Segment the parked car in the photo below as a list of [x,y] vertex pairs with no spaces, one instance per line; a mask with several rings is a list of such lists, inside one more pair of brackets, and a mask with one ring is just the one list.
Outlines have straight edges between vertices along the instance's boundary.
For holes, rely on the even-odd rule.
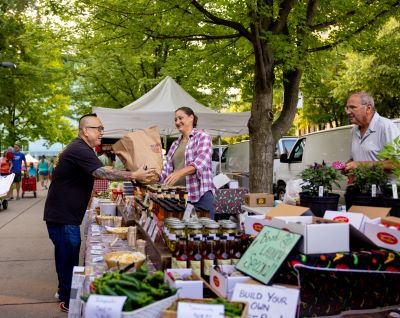
[[[240,186],[244,187],[248,187],[249,167],[249,142],[248,140],[229,145],[224,151],[221,158],[222,166],[222,172],[227,173],[235,173],[239,174],[243,177],[239,182]],[[280,157],[282,154],[290,152],[293,146],[296,142],[298,138],[296,137],[282,137],[276,145],[276,149],[274,158],[274,171],[280,164]]]
[[[276,183],[276,193],[279,198],[283,198],[286,186],[288,180],[293,179],[299,179],[300,172],[310,165],[324,161],[330,165],[335,161],[340,161],[345,162],[349,160],[350,156],[350,142],[352,125],[348,125],[317,132],[305,135],[297,140],[291,151],[280,155],[280,164],[274,171],[274,179]],[[346,182],[344,181],[341,185],[340,189],[336,188],[333,192],[343,195],[346,189]],[[393,121],[400,129],[400,118]]]
[[219,171],[218,171],[220,160],[220,156],[221,158],[224,151],[227,147],[227,145],[221,145],[219,146],[215,146],[213,147],[212,162],[212,166],[213,176],[214,176],[221,172]]

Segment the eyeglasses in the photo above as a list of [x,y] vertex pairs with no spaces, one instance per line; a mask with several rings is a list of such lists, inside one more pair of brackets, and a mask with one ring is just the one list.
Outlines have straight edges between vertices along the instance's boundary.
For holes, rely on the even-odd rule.
[[[348,105],[344,106],[344,110],[347,111],[353,112],[359,108],[360,108],[360,106],[352,105],[346,106]],[[361,104],[361,106],[366,106],[369,104]]]
[[104,127],[102,126],[87,126],[84,128],[90,128],[99,130],[97,131],[99,132],[104,132]]

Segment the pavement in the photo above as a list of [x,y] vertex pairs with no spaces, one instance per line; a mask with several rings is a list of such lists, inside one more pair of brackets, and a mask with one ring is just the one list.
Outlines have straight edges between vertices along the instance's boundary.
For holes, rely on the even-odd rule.
[[58,283],[55,268],[53,246],[48,236],[46,226],[43,220],[43,212],[47,191],[42,189],[38,183],[37,199],[33,197],[33,192],[25,192],[25,198],[9,201],[8,209],[0,211],[0,318],[18,318],[33,317],[37,318],[58,317],[66,318],[68,314],[59,311],[58,302],[54,297]]

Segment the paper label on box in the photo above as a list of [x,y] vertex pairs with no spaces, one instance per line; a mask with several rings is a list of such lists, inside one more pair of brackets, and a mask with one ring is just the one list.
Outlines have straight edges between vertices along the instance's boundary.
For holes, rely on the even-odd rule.
[[113,318],[121,317],[122,313],[122,309],[125,302],[127,298],[126,296],[112,296],[94,295],[90,295],[86,305],[85,312],[85,317],[90,317]]
[[177,318],[224,318],[224,305],[218,304],[219,305],[211,304],[201,304],[197,303],[179,302],[177,310]]
[[296,313],[299,296],[299,290],[290,288],[276,287],[249,284],[237,283],[234,288],[234,291],[231,300],[234,301],[249,302],[249,308],[248,317],[268,317],[291,318],[296,317]]

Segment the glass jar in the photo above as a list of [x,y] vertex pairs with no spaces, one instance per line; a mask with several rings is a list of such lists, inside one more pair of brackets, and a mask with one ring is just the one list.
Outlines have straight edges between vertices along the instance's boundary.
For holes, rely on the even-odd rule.
[[209,222],[205,224],[204,225],[204,234],[215,238],[219,232],[220,226],[218,223],[213,221],[214,222]]
[[172,251],[174,252],[177,241],[177,237],[179,237],[186,238],[186,234],[185,231],[186,227],[183,223],[179,222],[180,223],[173,223],[169,225],[167,243],[168,248]]
[[238,234],[238,227],[236,223],[232,222],[228,221],[230,222],[223,222],[221,225],[220,232],[222,235],[237,234]]
[[200,237],[201,239],[203,232],[203,228],[202,224],[198,223],[199,222],[193,223],[195,222],[191,222],[187,224],[186,229],[187,236],[191,235],[195,235],[196,237]]

